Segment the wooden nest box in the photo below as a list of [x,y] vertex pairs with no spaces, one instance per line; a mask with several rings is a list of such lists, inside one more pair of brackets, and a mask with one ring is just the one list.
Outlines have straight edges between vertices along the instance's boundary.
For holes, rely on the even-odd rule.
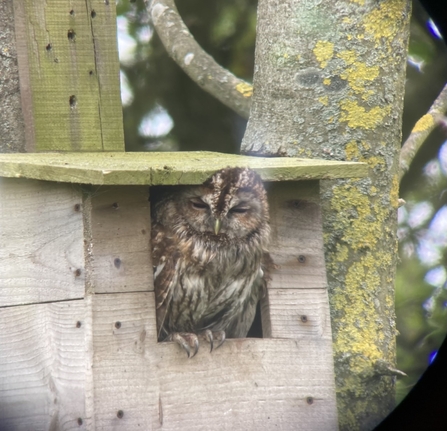
[[[284,158],[262,158],[211,153],[124,153],[121,127],[117,132],[117,120],[120,116],[118,73],[109,80],[111,67],[117,73],[116,46],[113,56],[105,45],[112,39],[103,26],[115,26],[112,2],[98,2],[94,15],[83,2],[72,1],[62,26],[60,15],[51,22],[52,8],[61,8],[61,2],[47,3],[46,21],[26,18],[28,81],[31,108],[25,118],[34,153],[0,155],[0,236],[1,240],[0,303],[0,428],[7,430],[152,430],[268,430],[275,429],[332,430],[337,428],[330,319],[324,258],[319,183],[321,179],[365,176],[365,164]],[[150,186],[200,184],[217,170],[229,166],[247,166],[256,170],[267,184],[272,231],[270,251],[277,266],[262,305],[263,338],[230,339],[210,354],[204,345],[191,361],[176,343],[157,343],[150,240]],[[84,62],[88,51],[103,61],[113,57],[113,65],[92,62],[81,67],[80,48]],[[37,13],[27,1],[15,19]],[[45,120],[43,105],[51,110],[52,121]],[[74,63],[83,79],[72,80]],[[76,42],[66,36],[69,28],[76,33]],[[49,95],[44,86],[50,81],[53,88]],[[83,46],[83,32],[90,32]]]

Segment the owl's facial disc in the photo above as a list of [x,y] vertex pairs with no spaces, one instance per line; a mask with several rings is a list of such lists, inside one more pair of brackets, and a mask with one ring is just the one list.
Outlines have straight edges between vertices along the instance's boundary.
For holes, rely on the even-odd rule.
[[197,197],[198,198],[192,198],[191,197],[190,202],[194,209],[199,210],[205,211],[209,210],[209,205],[206,203],[201,199]]
[[[189,219],[189,225],[199,232],[208,232],[218,236],[225,235],[231,238],[237,237],[238,238],[243,237],[251,232],[256,226],[260,219],[262,211],[257,199],[253,192],[242,189],[225,198],[220,198],[216,199],[216,194],[211,192],[205,188],[201,187],[192,189],[187,197],[187,203],[194,216]],[[226,205],[216,205],[216,201],[220,203]]]
[[240,202],[240,203],[229,209],[229,213],[243,214],[249,211],[250,209],[250,205],[246,202]]

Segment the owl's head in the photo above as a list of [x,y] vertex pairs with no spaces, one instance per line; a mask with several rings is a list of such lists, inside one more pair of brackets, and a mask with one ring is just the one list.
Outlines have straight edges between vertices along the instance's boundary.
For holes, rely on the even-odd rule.
[[177,209],[183,212],[183,220],[187,221],[188,225],[197,232],[218,236],[225,236],[229,239],[242,239],[256,232],[262,236],[269,232],[269,213],[266,192],[261,179],[257,173],[247,168],[226,168],[216,173],[201,186],[191,187],[184,190],[177,204]]

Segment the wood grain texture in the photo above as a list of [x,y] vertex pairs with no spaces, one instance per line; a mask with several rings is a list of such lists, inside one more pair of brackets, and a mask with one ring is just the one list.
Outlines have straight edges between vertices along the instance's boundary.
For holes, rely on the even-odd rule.
[[89,291],[97,293],[143,291],[153,290],[150,237],[151,233],[150,221],[149,188],[145,187],[101,187],[93,188],[88,192],[84,205],[84,222],[85,228],[87,264],[85,269],[89,274],[87,282]]
[[270,251],[273,259],[278,268],[272,272],[272,280],[270,284],[271,288],[324,288],[327,284],[324,257],[322,222],[319,198],[319,185],[317,181],[296,182],[272,184],[268,187],[268,195],[270,208],[271,228],[271,240]]
[[82,213],[75,206],[81,204],[81,193],[70,185],[20,179],[1,179],[0,184],[0,262],[0,306],[42,302],[80,298],[84,297],[84,266]]
[[[148,430],[152,428],[151,423],[158,419],[158,403],[157,376],[161,373],[145,356],[147,350],[150,356],[155,356],[157,351],[155,312],[153,293],[111,294],[95,295],[92,299],[92,335],[93,357],[92,361],[93,371],[91,391],[92,395],[95,430]],[[125,414],[120,419],[117,415],[120,410]]]
[[[0,184],[2,191],[0,218],[10,245],[6,251],[11,261],[10,268],[27,267],[22,262],[45,262],[43,274],[50,268],[65,268],[74,255],[82,263],[85,255],[85,267],[77,277],[70,272],[53,271],[43,290],[29,301],[66,299],[71,292],[84,296],[84,281],[88,291],[83,300],[0,308],[0,412],[11,429],[38,430],[78,429],[101,430],[267,430],[274,429],[337,430],[331,334],[322,247],[321,219],[319,214],[318,185],[316,181],[270,184],[268,190],[272,219],[272,254],[279,262],[263,305],[264,336],[270,338],[228,340],[212,354],[204,342],[197,356],[190,360],[176,343],[157,343],[155,308],[150,250],[150,214],[147,187],[102,186],[83,187],[81,201],[81,190],[75,186],[18,179],[4,179]],[[61,297],[48,295],[53,286],[71,286]],[[306,255],[307,267],[295,257]],[[14,248],[16,244],[21,252],[28,250],[23,257]],[[24,289],[19,294],[22,299],[29,290]]]
[[[86,428],[79,425],[78,420],[85,417],[84,397],[85,373],[84,300],[77,300],[62,303],[27,305],[0,309],[0,429],[5,431],[82,430]],[[77,328],[77,322],[81,322],[81,326]]]
[[[290,429],[337,430],[337,419],[332,358],[332,342],[323,258],[310,269],[318,275],[307,279],[301,274],[299,265],[283,274],[284,264],[274,272],[273,282],[289,280],[282,289],[271,286],[264,302],[263,314],[268,316],[268,327],[264,328],[264,335],[273,338],[228,340],[222,347],[210,354],[204,343],[197,356],[190,361],[176,343],[156,343],[154,292],[106,294],[92,296],[92,367],[91,398],[94,404],[91,422],[97,430],[165,429],[170,430]],[[271,185],[268,196],[274,212],[274,245],[279,250],[285,243],[293,256],[312,249],[315,256],[323,253],[321,223],[318,207],[318,182]],[[104,210],[110,209],[110,199],[105,199]]]
[[320,340],[320,344],[326,344],[326,348],[330,349],[332,341],[327,289],[269,289],[267,297],[262,304],[262,313],[269,313],[269,326],[263,326],[263,337],[282,338],[288,338],[299,339],[312,337]]
[[[321,343],[321,334],[317,333],[295,339],[249,339],[227,340],[223,346],[210,354],[204,344],[197,355],[190,361],[176,343],[156,343],[154,296],[150,293],[96,295],[93,299],[94,389],[96,430],[131,430],[140,429],[187,430],[282,429],[333,430],[337,427],[330,343]],[[124,413],[121,419],[116,416],[119,409]]]
[[117,50],[115,14],[115,3],[96,0],[72,0],[68,2],[64,0],[54,0],[50,2],[30,0],[14,0],[17,16],[17,34],[20,41],[19,63],[21,83],[22,103],[29,103],[24,108],[27,133],[27,151],[102,151],[106,150],[123,151],[124,147],[121,107],[119,85],[119,64]]
[[93,39],[95,59],[95,65],[94,74],[97,78],[98,82],[99,108],[99,116],[101,123],[101,132],[102,150],[107,151],[115,151],[120,150],[124,151],[124,137],[122,109],[120,87],[120,66],[118,54],[116,27],[116,2],[100,0],[88,0],[87,3],[90,14],[91,22],[91,31]]
[[200,184],[217,171],[227,167],[248,167],[257,171],[264,181],[287,181],[360,177],[367,175],[367,165],[362,163],[281,157],[264,158],[209,152],[154,153],[150,152],[137,153],[99,152],[97,153],[56,153],[22,154],[0,154],[0,176],[9,177],[22,177],[52,181],[104,185],[167,185]]

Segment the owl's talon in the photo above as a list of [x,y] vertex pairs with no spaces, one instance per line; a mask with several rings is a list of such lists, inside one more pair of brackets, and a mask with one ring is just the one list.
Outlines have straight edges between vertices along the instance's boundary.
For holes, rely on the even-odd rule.
[[[214,350],[218,348],[224,343],[225,339],[225,331],[220,331],[212,332],[211,330],[207,329],[201,334],[204,338],[210,345],[210,353]],[[215,345],[215,341],[218,341],[217,345]]]
[[210,346],[210,354],[213,350],[213,343],[214,339],[213,338],[213,334],[211,330],[208,329],[204,331],[204,333],[205,339],[209,342]]
[[[178,344],[185,350],[187,354],[189,359],[193,358],[197,354],[199,347],[199,341],[197,335],[192,333],[173,333],[168,337],[170,341],[174,341]],[[191,355],[191,349],[193,350]]]
[[220,347],[224,342],[226,338],[225,331],[221,330],[223,331],[218,331],[213,334],[218,336],[216,337],[218,338],[214,338],[217,339],[219,341],[216,347],[215,347],[216,349]]

